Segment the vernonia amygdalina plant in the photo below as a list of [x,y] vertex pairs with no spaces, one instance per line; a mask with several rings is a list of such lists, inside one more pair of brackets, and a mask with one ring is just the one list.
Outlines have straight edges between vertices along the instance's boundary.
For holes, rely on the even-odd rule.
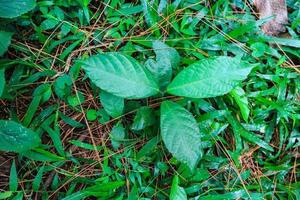
[[[84,60],[79,61],[87,75],[94,84],[106,93],[106,98],[119,99],[135,99],[156,98],[168,97],[167,95],[197,99],[214,97],[226,94],[232,90],[243,80],[247,78],[254,65],[244,61],[237,57],[221,56],[208,58],[199,60],[188,66],[177,74],[172,81],[173,70],[180,64],[180,57],[175,49],[169,47],[161,41],[156,41],[152,43],[156,56],[156,60],[150,59],[143,64],[141,64],[132,57],[120,52],[110,52],[94,55]],[[202,148],[199,130],[196,120],[189,111],[178,103],[168,100],[163,100],[160,105],[160,134],[165,145],[175,158],[183,163],[187,164],[190,169],[193,169],[202,155]],[[102,106],[106,107],[105,102]]]

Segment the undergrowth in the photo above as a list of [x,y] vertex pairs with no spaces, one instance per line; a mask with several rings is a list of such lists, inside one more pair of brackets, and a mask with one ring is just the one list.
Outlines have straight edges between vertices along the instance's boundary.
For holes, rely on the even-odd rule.
[[234,199],[300,199],[299,169],[300,119],[299,93],[300,85],[299,73],[300,43],[300,3],[296,0],[288,0],[289,22],[286,33],[280,37],[267,36],[261,32],[260,26],[270,19],[259,20],[251,1],[231,0],[200,1],[196,0],[157,1],[95,0],[51,0],[47,1],[23,0],[0,0],[0,191],[0,199],[62,199],[66,200],[87,199],[199,199],[203,200]]

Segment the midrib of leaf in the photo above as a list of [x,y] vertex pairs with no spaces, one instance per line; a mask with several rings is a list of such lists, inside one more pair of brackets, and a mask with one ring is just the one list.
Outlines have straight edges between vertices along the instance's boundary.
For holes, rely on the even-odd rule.
[[[119,79],[124,80],[127,82],[130,82],[134,84],[135,85],[140,86],[141,82],[133,81],[134,80],[129,80],[121,76],[118,76],[117,74],[103,70],[100,68],[95,68],[98,70],[103,73],[106,73],[110,75],[111,76],[115,77]],[[153,87],[150,85],[149,85],[148,80],[146,84],[143,80],[144,85],[157,91],[158,92],[160,92],[158,88]],[[83,64],[86,65],[87,65],[93,68],[94,68],[94,66],[90,64],[86,63]],[[142,70],[145,75],[146,75],[144,71]],[[148,78],[147,75],[146,77]]]
[[[175,87],[173,87],[170,89],[168,90],[171,91],[175,89],[183,88],[184,87],[196,85],[202,82],[207,82],[212,79],[212,80],[216,80],[212,77],[207,77],[209,78],[204,78],[200,80],[195,81],[185,84]],[[223,75],[225,76],[221,75],[223,76],[216,76],[219,77],[219,81],[228,81],[228,74],[225,75],[227,76]],[[233,81],[237,81],[239,80],[235,80]],[[245,69],[247,69],[246,67]],[[230,79],[229,80],[230,82]]]

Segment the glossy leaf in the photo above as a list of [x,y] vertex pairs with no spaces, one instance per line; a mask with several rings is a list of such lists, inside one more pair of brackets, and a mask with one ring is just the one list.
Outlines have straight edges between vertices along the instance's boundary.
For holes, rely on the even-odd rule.
[[33,9],[36,5],[36,1],[34,0],[0,0],[0,18],[12,18],[17,17]]
[[218,57],[203,59],[191,65],[179,73],[167,88],[167,92],[171,94],[181,96],[195,98],[203,98],[214,97],[218,96],[223,95],[231,91],[238,83],[247,78],[247,76],[250,72],[253,66],[241,61],[237,58],[234,58],[223,56]]
[[37,133],[13,121],[0,120],[0,150],[4,151],[23,152],[31,149],[36,147],[40,145],[41,141]]
[[[3,56],[4,54],[7,50],[9,45],[10,45],[12,36],[14,34],[10,33],[12,32],[0,31],[0,56]],[[1,7],[1,3],[0,4],[0,13],[2,8]],[[2,1],[0,0],[0,2]]]
[[161,105],[161,120],[160,118],[161,126],[161,132],[162,138],[167,148],[172,154],[175,158],[182,162],[187,164],[191,170],[193,169],[202,155],[202,150],[201,152],[199,129],[195,119],[191,113],[184,108],[177,104],[170,101],[164,101]]
[[180,61],[180,57],[176,49],[170,47],[162,42],[158,41],[154,41],[152,45],[153,48],[156,55],[156,61],[152,59],[148,59],[145,64],[147,68],[153,75],[156,79],[160,86],[163,91],[167,85],[170,81],[172,77],[172,68],[176,68],[178,65]]
[[134,59],[132,57],[119,53],[105,53],[92,56],[88,59],[82,62],[82,67],[85,71],[87,75],[92,81],[94,84],[103,90],[117,96],[124,98],[132,99],[145,98],[157,94],[159,91],[157,84],[149,71],[148,71]]

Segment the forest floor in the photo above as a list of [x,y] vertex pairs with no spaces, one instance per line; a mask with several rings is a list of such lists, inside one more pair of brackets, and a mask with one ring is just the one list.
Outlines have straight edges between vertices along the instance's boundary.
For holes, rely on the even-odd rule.
[[260,28],[268,19],[259,20],[256,12],[250,1],[236,0],[232,1],[224,0],[205,1],[193,0],[160,1],[92,0],[62,0],[38,1],[31,7],[32,0],[22,0],[24,13],[13,14],[19,10],[9,11],[10,6],[0,1],[0,82],[0,199],[61,199],[66,200],[89,199],[169,199],[173,200],[196,199],[204,200],[241,199],[300,199],[299,149],[300,143],[300,3],[296,0],[288,0],[289,23],[282,37],[266,36]]

